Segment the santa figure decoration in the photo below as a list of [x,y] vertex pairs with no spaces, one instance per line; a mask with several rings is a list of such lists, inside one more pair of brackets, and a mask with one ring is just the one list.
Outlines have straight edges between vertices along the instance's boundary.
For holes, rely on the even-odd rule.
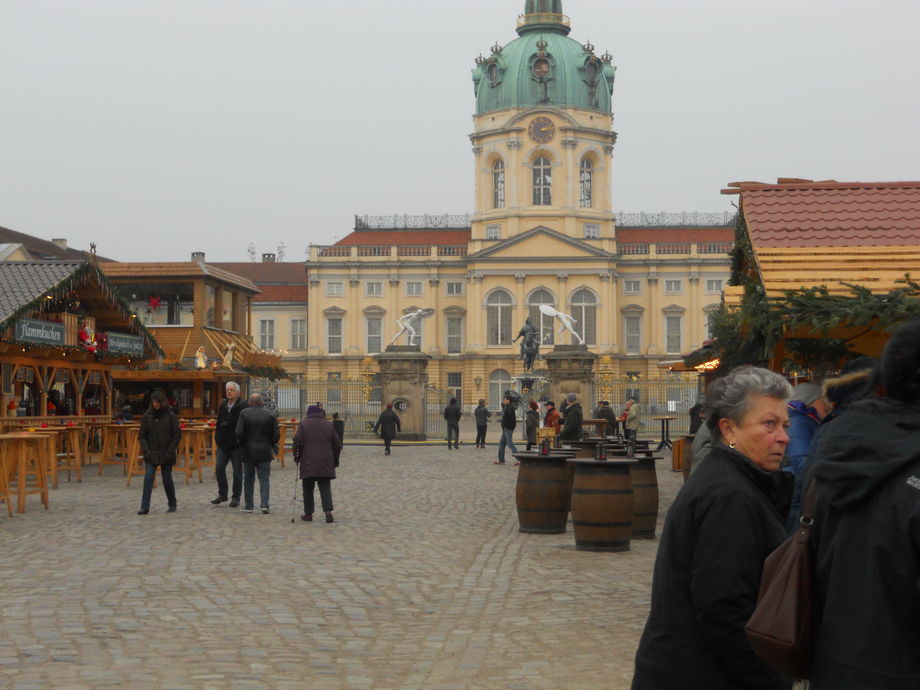
[[78,334],[79,344],[85,351],[96,354],[98,346],[95,335],[94,329],[87,324],[85,320],[81,320],[80,325],[80,330]]

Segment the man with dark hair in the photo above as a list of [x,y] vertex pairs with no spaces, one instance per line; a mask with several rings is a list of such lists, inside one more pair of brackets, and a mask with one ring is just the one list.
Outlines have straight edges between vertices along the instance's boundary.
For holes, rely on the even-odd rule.
[[474,415],[477,429],[476,444],[476,448],[485,448],[485,441],[487,429],[487,424],[491,414],[484,399],[480,399],[477,406],[474,411]]
[[516,422],[515,407],[510,397],[507,394],[503,399],[502,403],[503,413],[502,411],[501,426],[502,432],[498,448],[498,459],[492,464],[505,465],[505,451],[506,447],[510,447],[513,454],[519,453],[513,441],[513,432],[516,427]]
[[253,512],[254,489],[255,475],[258,474],[260,491],[260,507],[263,514],[269,514],[269,502],[271,462],[277,450],[280,434],[277,417],[264,407],[262,395],[255,393],[250,396],[248,408],[240,412],[236,428],[236,434],[243,448],[244,476],[244,512]]
[[456,398],[451,398],[448,405],[444,408],[443,415],[447,425],[447,447],[451,450],[451,440],[453,437],[453,448],[458,449],[459,431],[459,423],[461,416],[461,411]]
[[240,413],[244,409],[248,407],[248,403],[240,398],[240,386],[232,381],[225,384],[226,399],[221,403],[215,428],[216,456],[215,474],[218,486],[218,495],[210,504],[218,505],[228,500],[228,484],[226,474],[228,462],[232,467],[232,489],[230,507],[238,507],[241,494],[243,479],[242,461],[243,457],[243,449],[235,432]]

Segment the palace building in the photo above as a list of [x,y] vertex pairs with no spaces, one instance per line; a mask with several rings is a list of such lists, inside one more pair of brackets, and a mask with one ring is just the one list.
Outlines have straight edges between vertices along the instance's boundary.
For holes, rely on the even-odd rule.
[[576,318],[575,327],[591,351],[601,356],[615,375],[659,377],[662,364],[696,348],[708,337],[707,311],[716,308],[730,272],[729,257],[734,234],[732,214],[615,214],[610,191],[615,138],[612,99],[616,69],[609,53],[598,55],[593,45],[572,40],[570,19],[562,13],[561,0],[528,0],[517,22],[517,38],[476,59],[473,74],[475,109],[472,146],[475,187],[474,212],[469,216],[357,217],[353,232],[334,245],[310,246],[308,264],[309,298],[306,373],[311,379],[366,376],[370,355],[383,352],[397,331],[396,319],[417,308],[433,310],[420,329],[421,352],[430,355],[428,378],[436,386],[458,392],[467,405],[484,396],[491,403],[522,369],[515,337],[528,315],[540,328],[542,353],[561,343],[559,323],[539,312],[539,305],[549,305]]

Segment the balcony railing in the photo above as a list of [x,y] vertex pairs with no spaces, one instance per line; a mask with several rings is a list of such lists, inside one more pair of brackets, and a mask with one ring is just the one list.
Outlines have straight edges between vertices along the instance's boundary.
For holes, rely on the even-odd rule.
[[671,213],[667,212],[651,213],[640,212],[636,213],[629,213],[619,212],[615,214],[615,222],[617,226],[628,227],[658,227],[671,226],[694,227],[733,226],[735,222],[736,212],[727,211],[710,213],[698,212],[683,212]]
[[334,246],[323,246],[319,247],[319,257],[347,257],[351,255],[351,246],[332,245]]
[[649,243],[622,243],[618,245],[620,253],[626,255],[642,255],[649,254]]
[[726,254],[731,252],[733,248],[733,242],[702,242],[697,244],[697,252],[701,254]]
[[438,256],[467,256],[467,245],[438,245]]
[[691,245],[689,242],[678,242],[676,243],[655,243],[656,254],[689,254]]
[[388,245],[383,246],[379,245],[360,245],[358,248],[358,256],[390,256],[390,246]]
[[431,256],[431,246],[423,245],[398,245],[397,256]]

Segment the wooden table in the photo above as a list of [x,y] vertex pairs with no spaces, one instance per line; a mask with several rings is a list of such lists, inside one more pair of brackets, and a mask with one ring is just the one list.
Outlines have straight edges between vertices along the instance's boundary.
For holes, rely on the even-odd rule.
[[571,491],[567,461],[572,457],[572,453],[551,453],[546,455],[536,452],[524,452],[513,454],[520,465],[516,487],[516,504],[519,520],[519,531],[523,533],[554,534],[565,532],[570,504]]
[[[49,504],[47,474],[50,458],[45,458],[52,435],[33,432],[0,433],[0,461],[4,477],[0,490],[4,490],[8,506],[8,512],[12,517],[12,490],[9,482],[15,475],[16,493],[18,499],[17,512],[25,513],[26,495],[39,494],[46,510]],[[30,476],[34,477],[34,485],[30,487],[28,480]]]
[[657,416],[652,418],[661,422],[661,440],[656,450],[660,451],[664,447],[671,448],[672,444],[669,435],[669,422],[678,418],[674,416]]

